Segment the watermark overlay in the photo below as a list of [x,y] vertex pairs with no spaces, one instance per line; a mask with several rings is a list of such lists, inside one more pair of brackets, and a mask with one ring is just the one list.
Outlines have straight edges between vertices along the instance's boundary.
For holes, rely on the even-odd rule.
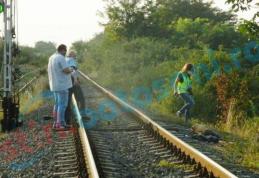
[[[235,70],[242,70],[241,62],[238,58],[242,52],[244,54],[243,59],[252,64],[256,64],[259,63],[259,44],[254,41],[245,44],[243,49],[239,48],[235,48],[231,50],[230,55],[230,60],[226,63],[220,63],[220,61],[216,59],[215,55],[215,51],[211,50],[207,51],[209,59],[209,64],[199,63],[194,65],[195,73],[193,79],[198,85],[203,85],[213,77],[211,76],[219,76],[223,69],[224,73],[230,73]],[[132,103],[138,107],[145,108],[151,104],[155,100],[159,102],[168,97],[172,91],[173,86],[176,78],[179,72],[174,72],[170,77],[157,79],[153,81],[151,87],[142,86],[138,86],[133,89],[130,95],[126,92],[120,89],[114,91],[115,95],[123,101]],[[84,124],[87,129],[93,128],[96,124],[98,120],[112,120],[116,118],[120,114],[115,112],[119,108],[114,108],[117,106],[111,101],[106,101],[100,104],[101,108],[97,111],[89,109],[89,108],[82,112],[81,111],[82,116],[86,116],[90,118],[90,120]],[[113,112],[108,114],[103,113],[104,108]],[[130,110],[124,109],[125,113]]]
[[[52,131],[52,123],[45,123],[42,119],[36,118],[38,119],[31,119],[27,121],[25,127],[28,129],[24,131],[20,128],[18,128],[13,132],[10,133],[11,137],[0,144],[0,151],[1,155],[0,156],[2,160],[6,162],[7,165],[3,165],[3,161],[0,166],[14,171],[22,171],[32,166],[37,162],[43,157],[49,153],[49,150],[44,150],[46,148],[54,143],[53,138],[54,136],[62,139],[66,138],[66,133],[58,132],[54,135]],[[25,105],[24,111],[28,110],[36,101],[44,99],[46,102],[53,98],[53,93],[49,91],[45,91],[29,99]],[[24,154],[28,154],[28,160],[20,162],[15,160]],[[25,116],[21,113],[19,118],[25,120]],[[30,131],[36,129],[36,133],[32,131],[32,134]],[[76,131],[73,127],[72,132]]]
[[[244,55],[244,60],[252,64],[257,64],[259,61],[259,45],[255,42],[250,42],[244,45],[243,49],[235,48],[230,52],[230,63],[222,64],[215,58],[214,50],[208,50],[210,66],[206,64],[200,63],[194,65],[195,71],[193,78],[195,82],[201,85],[210,80],[213,75],[219,75],[223,69],[227,74],[234,70],[240,70],[242,67],[238,57],[242,52]],[[119,89],[114,92],[117,97],[126,102],[130,102],[141,108],[145,108],[151,104],[154,100],[161,101],[169,96],[172,91],[173,85],[178,72],[174,72],[171,76],[164,78],[160,78],[153,81],[150,87],[140,86],[135,87],[130,94],[123,90]],[[21,163],[17,163],[13,162],[8,165],[9,170],[21,171],[35,164],[39,160],[48,153],[43,151],[36,152],[29,146],[25,144],[27,139],[32,137],[21,131],[18,131],[14,141],[9,139],[3,142],[0,146],[1,153],[6,161],[10,161],[14,160],[24,152],[31,155],[29,160]],[[120,115],[127,112],[131,112],[130,108],[118,108],[114,101],[107,99],[99,103],[98,108],[80,108],[80,113],[82,117],[88,117],[90,120],[83,120],[84,128],[89,129],[95,127],[99,120],[108,121],[112,121]],[[37,143],[40,150],[44,150],[44,146],[47,142],[48,145],[53,144],[53,135],[51,134],[52,124],[42,125],[42,129],[44,133],[44,139],[35,136],[34,138]],[[52,92],[48,91],[44,91],[36,96],[31,98],[25,105],[25,111],[28,110],[31,105],[38,100],[49,100],[54,98]],[[35,120],[30,120],[28,123],[28,127],[32,129],[37,125]],[[19,118],[23,119],[25,117],[22,113]],[[64,135],[58,135],[62,138],[65,138]],[[203,80],[201,77],[203,74]]]

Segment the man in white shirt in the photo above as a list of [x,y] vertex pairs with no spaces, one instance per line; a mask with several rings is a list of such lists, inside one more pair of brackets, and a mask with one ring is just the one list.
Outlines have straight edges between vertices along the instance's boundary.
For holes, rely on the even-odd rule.
[[56,53],[52,55],[49,59],[48,68],[48,73],[50,89],[54,94],[55,103],[53,111],[53,116],[55,120],[53,127],[57,129],[64,129],[68,126],[66,126],[65,117],[65,112],[68,102],[68,89],[72,87],[71,74],[72,71],[68,66],[66,62],[65,57],[67,50],[66,46],[62,44],[58,46],[57,51]]

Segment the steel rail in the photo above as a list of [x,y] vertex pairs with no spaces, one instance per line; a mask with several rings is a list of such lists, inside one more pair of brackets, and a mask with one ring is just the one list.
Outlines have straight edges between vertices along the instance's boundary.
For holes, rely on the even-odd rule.
[[[20,93],[30,85],[31,85],[33,81],[37,79],[37,77],[33,77],[32,80],[31,80],[27,83],[21,88],[18,90],[18,95]],[[36,70],[32,72],[29,73],[34,73],[38,71],[40,70],[38,68],[37,71]],[[0,88],[0,91],[3,91],[4,89],[5,88]],[[21,79],[14,81],[17,82],[23,78],[19,78]],[[24,77],[26,75],[25,73]]]
[[45,68],[39,68],[37,69],[36,69],[32,71],[26,73],[19,78],[20,79],[15,80],[15,82],[18,82],[24,78],[30,75],[31,74],[33,74],[44,69]]
[[85,130],[81,115],[80,114],[75,97],[72,94],[73,109],[76,115],[76,118],[78,122],[79,126],[78,130],[83,149],[85,161],[86,161],[86,169],[90,178],[99,178],[99,176],[93,155],[91,149],[89,141]]
[[34,78],[27,83],[20,89],[19,88],[18,95],[20,93],[30,85],[34,82],[35,79],[36,81],[37,77],[32,77]]
[[86,79],[92,83],[99,89],[119,104],[125,107],[130,110],[133,114],[140,118],[143,122],[149,125],[151,125],[152,129],[157,132],[171,143],[183,151],[187,155],[188,155],[198,163],[200,163],[202,167],[204,167],[216,177],[225,178],[237,178],[237,176],[236,176],[226,169],[205,155],[196,149],[186,143],[178,138],[155,122],[150,118],[137,109],[123,101],[112,93],[101,86],[93,80],[88,76],[83,73],[83,72],[79,71],[80,74]]

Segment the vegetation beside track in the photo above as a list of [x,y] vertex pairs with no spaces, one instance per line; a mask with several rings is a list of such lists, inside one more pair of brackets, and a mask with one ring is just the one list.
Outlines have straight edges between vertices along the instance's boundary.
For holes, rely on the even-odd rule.
[[[145,109],[151,110],[170,117],[174,119],[175,113],[182,103],[180,99],[173,96],[172,85],[175,72],[179,71],[184,63],[204,64],[207,68],[196,69],[196,75],[200,80],[194,82],[194,89],[196,104],[193,112],[194,120],[212,127],[222,133],[226,146],[222,149],[236,162],[258,171],[259,167],[258,162],[258,124],[259,106],[258,93],[259,89],[258,66],[258,59],[252,61],[247,59],[246,46],[252,41],[259,43],[258,32],[245,29],[242,21],[238,21],[231,12],[223,12],[212,7],[210,3],[206,3],[199,1],[186,1],[182,0],[172,1],[150,1],[141,4],[137,1],[123,1],[117,0],[115,4],[108,1],[105,14],[109,20],[106,24],[104,33],[98,35],[88,42],[78,41],[73,44],[73,48],[77,51],[81,70],[87,73],[101,84],[118,94],[122,94],[124,98],[134,103],[134,89],[146,87],[152,92],[152,102],[145,106]],[[252,56],[258,57],[258,48],[249,50]],[[215,70],[214,58],[220,66]],[[239,68],[235,60],[239,61]]]
[[41,76],[40,76],[30,88],[30,90],[28,90],[21,95],[20,108],[20,112],[23,114],[27,114],[32,112],[40,108],[41,106],[46,105],[46,101],[48,103],[51,103],[52,99],[51,99],[47,96],[44,97],[44,93],[49,94],[47,91],[49,90],[48,87],[48,83],[47,76],[45,75]]
[[[55,43],[39,41],[35,45],[34,47],[20,46],[20,53],[15,57],[13,61],[14,65],[13,65],[15,73],[14,74],[16,77],[15,88],[20,89],[27,83],[36,76],[37,78],[33,84],[25,89],[20,95],[20,115],[23,116],[23,115],[36,110],[41,106],[45,104],[46,100],[42,97],[37,97],[37,99],[34,99],[35,96],[39,96],[44,91],[48,90],[48,84],[46,70],[49,56],[55,52]],[[4,40],[0,39],[0,56],[3,56],[3,41]],[[0,112],[0,121],[3,117],[2,112]],[[2,81],[2,74],[0,82],[1,86],[3,86]],[[1,59],[0,64],[2,67],[2,61]]]
[[[74,43],[73,47],[78,53],[78,57],[82,71],[86,72],[101,84],[116,92],[125,90],[125,96],[129,101],[134,102],[132,95],[135,88],[144,86],[152,90],[152,103],[145,108],[173,118],[182,101],[172,95],[172,88],[173,74],[181,69],[184,63],[205,64],[212,75],[208,77],[207,73],[201,70],[197,70],[201,83],[194,82],[194,89],[196,104],[193,111],[194,121],[205,124],[216,129],[221,132],[226,143],[223,152],[235,161],[245,166],[258,170],[259,166],[257,162],[259,145],[258,137],[259,101],[259,75],[258,71],[259,67],[258,61],[252,62],[246,59],[245,48],[246,44],[252,41],[259,43],[258,24],[254,23],[259,19],[248,21],[238,21],[231,12],[223,12],[216,8],[212,8],[211,4],[200,1],[187,1],[183,0],[167,1],[155,1],[151,0],[141,4],[142,1],[129,1],[115,0],[115,4],[108,0],[107,7],[104,13],[108,18],[104,33],[98,35],[88,42],[79,41]],[[46,65],[49,55],[55,51],[55,45],[51,43],[39,42],[33,47],[22,47],[20,57],[14,60],[17,65],[25,64],[30,66],[28,70]],[[214,70],[214,65],[212,61],[214,58],[218,61],[221,71],[219,75]],[[38,95],[44,87],[35,86],[34,94]],[[251,55],[258,57],[258,47],[250,51]],[[233,58],[239,60],[241,68],[237,68],[236,63],[233,63]],[[0,38],[0,56],[2,56],[3,42]],[[38,100],[33,107],[39,107],[43,102]],[[31,93],[23,96],[22,105]],[[45,79],[40,79],[40,83],[43,83]],[[165,90],[170,92],[164,95]],[[22,71],[24,75],[27,71]]]

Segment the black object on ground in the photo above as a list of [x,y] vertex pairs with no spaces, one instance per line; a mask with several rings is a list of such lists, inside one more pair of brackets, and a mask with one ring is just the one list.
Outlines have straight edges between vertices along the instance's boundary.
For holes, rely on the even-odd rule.
[[54,118],[50,116],[49,116],[43,116],[44,121],[45,120],[50,120]]

